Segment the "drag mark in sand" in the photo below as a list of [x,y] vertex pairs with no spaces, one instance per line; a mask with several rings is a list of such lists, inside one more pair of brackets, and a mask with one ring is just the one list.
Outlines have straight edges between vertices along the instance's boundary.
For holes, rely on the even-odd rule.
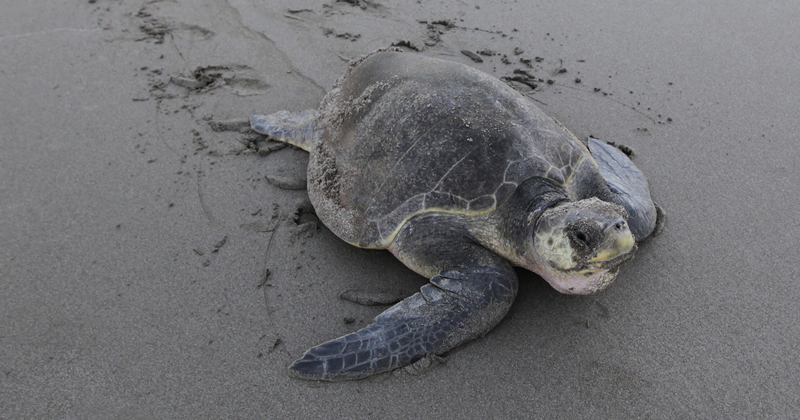
[[196,174],[197,186],[197,191],[200,204],[204,214],[211,225],[215,226],[219,226],[219,222],[215,218],[205,202],[205,195],[202,189],[201,182],[200,180],[204,173],[202,169],[199,169]]
[[[637,113],[651,121],[653,124],[657,124],[657,121],[652,117],[646,114],[632,106],[624,103],[614,98],[609,97],[605,95],[600,98],[612,101],[620,105]],[[589,93],[589,91],[579,88],[558,83],[557,85],[561,87],[579,91],[585,93]],[[592,94],[585,97],[594,97]]]
[[311,78],[302,73],[292,62],[289,57],[285,52],[278,48],[277,44],[265,34],[251,28],[245,24],[240,11],[227,0],[223,2],[231,11],[235,17],[237,23],[244,31],[253,35],[258,38],[262,39],[267,42],[282,56],[280,60],[290,65],[291,71],[302,80],[307,82],[314,86],[321,94],[323,97],[327,92],[327,90]]
[[[275,310],[270,303],[269,290],[272,286],[269,280],[272,273],[268,267],[270,252],[276,232],[280,229],[280,222],[278,222],[270,233],[270,237],[265,252],[265,264],[261,282],[257,286],[257,288],[263,288],[263,295],[267,318],[267,330],[274,333],[274,339],[270,339],[271,343],[266,353],[271,354],[280,347],[291,357],[291,355],[283,344],[283,340],[278,332],[278,328],[275,319]],[[267,338],[267,334],[264,334],[261,339]]]
[[83,33],[103,31],[102,28],[87,29],[77,28],[55,28],[49,30],[33,32],[11,35],[0,36],[0,41],[3,41],[16,39],[36,36],[40,36],[53,34],[65,32],[70,32]]
[[167,143],[162,133],[159,115],[161,112],[161,100],[159,97],[156,102],[155,113],[154,117],[155,121],[155,128],[156,134],[159,139],[169,151],[173,153],[176,157],[181,155]]

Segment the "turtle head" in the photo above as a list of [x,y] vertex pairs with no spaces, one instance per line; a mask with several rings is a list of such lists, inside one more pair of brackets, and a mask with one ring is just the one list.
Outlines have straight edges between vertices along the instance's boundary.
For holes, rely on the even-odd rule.
[[574,202],[565,201],[547,209],[539,217],[534,228],[532,249],[537,273],[560,292],[570,294],[589,294],[605,289],[615,278],[620,264],[631,258],[636,248],[635,241],[627,222],[628,215],[623,207],[594,198]]

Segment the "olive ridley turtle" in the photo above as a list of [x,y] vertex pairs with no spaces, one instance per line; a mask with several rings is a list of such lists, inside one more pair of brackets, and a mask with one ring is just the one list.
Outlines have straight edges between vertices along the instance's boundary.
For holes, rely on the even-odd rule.
[[548,117],[528,98],[497,79],[463,64],[395,51],[379,51],[351,63],[345,74],[325,97],[318,110],[252,116],[252,129],[310,152],[307,192],[320,220],[343,240],[360,248],[387,249],[407,266],[430,280],[420,291],[387,309],[368,327],[312,348],[290,366],[291,375],[316,380],[357,379],[405,366],[429,355],[438,355],[487,333],[506,315],[517,293],[518,280],[512,266],[522,267],[540,275],[558,291],[570,294],[589,294],[605,289],[615,278],[620,264],[632,257],[638,243],[654,232],[659,213],[652,200],[645,177],[622,151],[590,137],[588,148],[556,120]]

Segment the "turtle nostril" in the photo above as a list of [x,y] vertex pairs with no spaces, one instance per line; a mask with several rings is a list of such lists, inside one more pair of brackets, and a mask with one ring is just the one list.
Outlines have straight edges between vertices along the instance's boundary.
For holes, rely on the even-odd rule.
[[621,231],[625,226],[625,221],[618,221],[614,226],[617,231]]

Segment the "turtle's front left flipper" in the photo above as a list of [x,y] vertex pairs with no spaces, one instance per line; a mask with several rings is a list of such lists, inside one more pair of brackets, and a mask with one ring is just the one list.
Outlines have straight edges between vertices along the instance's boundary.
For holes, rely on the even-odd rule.
[[512,268],[505,262],[500,261],[494,266],[469,266],[465,268],[445,270],[431,279],[431,283],[422,287],[421,291],[393,306],[378,316],[372,324],[356,332],[325,343],[306,352],[304,356],[292,364],[290,371],[293,376],[311,380],[337,380],[358,379],[399,368],[412,363],[428,355],[443,353],[467,341],[480,337],[492,329],[506,314],[512,303],[517,291],[517,278]]
[[623,152],[611,145],[593,138],[589,138],[589,148],[594,158],[598,163],[600,173],[607,183],[611,193],[611,197],[600,197],[624,206],[629,215],[628,223],[637,243],[650,235],[656,227],[657,219],[661,216],[651,197],[647,181],[644,175]]

